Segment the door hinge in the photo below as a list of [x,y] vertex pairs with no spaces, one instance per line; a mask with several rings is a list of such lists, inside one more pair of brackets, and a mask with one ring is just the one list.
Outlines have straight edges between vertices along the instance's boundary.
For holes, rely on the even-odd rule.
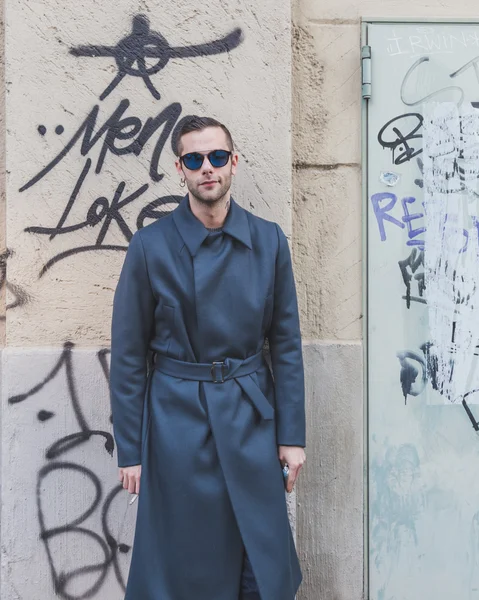
[[372,86],[371,77],[371,46],[367,45],[362,46],[361,52],[362,70],[362,95],[363,99],[371,99],[371,90]]

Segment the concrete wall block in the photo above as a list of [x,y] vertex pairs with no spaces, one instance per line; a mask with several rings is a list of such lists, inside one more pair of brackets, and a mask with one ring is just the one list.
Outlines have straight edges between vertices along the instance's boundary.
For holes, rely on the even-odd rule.
[[341,23],[345,21],[350,22],[358,21],[362,17],[420,17],[428,19],[435,17],[447,17],[452,18],[469,17],[477,20],[477,4],[472,0],[462,0],[453,6],[440,0],[421,0],[417,2],[413,0],[363,0],[356,2],[349,0],[339,0],[335,2],[319,2],[315,0],[299,0],[295,13],[304,22],[312,21],[319,22],[334,22]]
[[[5,93],[0,94],[0,346],[3,346],[5,342],[5,328],[6,296],[6,262],[8,255],[5,245],[5,204],[6,200],[5,187]],[[3,0],[0,0],[0,47],[4,49],[4,20],[3,15],[4,5]],[[5,55],[2,51],[0,54],[0,85],[3,91],[5,88]]]
[[362,338],[361,255],[361,196],[359,167],[343,167],[328,169],[305,169],[297,170],[294,177],[294,226],[293,247],[296,278],[302,323],[302,331],[305,339],[326,339],[353,340]]
[[119,486],[113,446],[107,378],[109,357],[108,350],[103,348],[75,350],[68,344],[63,348],[27,348],[7,349],[3,351],[2,406],[2,513],[1,599],[9,600],[52,600],[56,598],[94,598],[104,600],[121,600],[128,571],[137,503],[129,505],[130,495]]
[[307,459],[298,484],[297,495],[298,499],[297,522],[298,548],[305,577],[297,600],[361,600],[363,589],[363,418],[362,391],[362,347],[361,343],[343,344],[312,342],[304,345],[307,398]]
[[[1,485],[1,529],[2,539],[0,597],[6,600],[40,600],[92,598],[98,600],[121,600],[127,580],[138,503],[130,504],[131,496],[123,490],[117,479],[117,464],[111,425],[108,386],[109,348],[76,349],[69,343],[62,348],[28,348],[4,349],[2,355],[2,399],[3,403],[1,449],[3,459]],[[287,496],[289,516],[294,533],[296,525],[296,493]]]
[[305,26],[296,25],[294,29],[293,46],[293,153],[295,165],[317,165],[360,162],[360,92],[361,88],[360,49],[360,29],[358,25],[319,25],[309,24]]

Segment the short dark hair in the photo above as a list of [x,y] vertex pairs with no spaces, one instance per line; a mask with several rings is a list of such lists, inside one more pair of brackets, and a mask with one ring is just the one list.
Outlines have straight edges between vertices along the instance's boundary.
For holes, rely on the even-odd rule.
[[186,119],[180,128],[177,135],[176,146],[177,154],[181,155],[181,138],[188,133],[195,131],[202,131],[207,128],[212,127],[217,127],[222,129],[226,135],[228,145],[230,150],[233,151],[234,147],[232,136],[228,128],[223,124],[217,120],[211,117],[202,117],[194,115]]

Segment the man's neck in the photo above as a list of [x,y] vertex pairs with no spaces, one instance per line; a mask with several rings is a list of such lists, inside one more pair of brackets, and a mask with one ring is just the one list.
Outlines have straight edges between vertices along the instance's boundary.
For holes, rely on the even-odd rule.
[[231,199],[231,194],[228,192],[225,196],[216,202],[211,204],[198,201],[192,194],[189,194],[189,201],[191,210],[195,217],[202,222],[205,227],[209,229],[222,227],[226,219],[230,207]]

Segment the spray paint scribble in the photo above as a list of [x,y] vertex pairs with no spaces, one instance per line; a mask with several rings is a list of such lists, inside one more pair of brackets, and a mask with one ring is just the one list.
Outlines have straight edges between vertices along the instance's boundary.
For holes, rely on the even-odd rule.
[[477,262],[479,254],[478,224],[479,220],[478,186],[479,170],[479,117],[469,108],[458,109],[455,103],[432,103],[426,106],[424,122],[424,198],[426,229],[425,234],[425,296],[427,301],[431,348],[437,362],[437,385],[442,391],[443,397],[454,403],[460,401],[476,379],[478,373],[475,349],[479,340],[479,279],[477,275]]
[[[117,63],[118,73],[100,96],[100,100],[104,100],[118,85],[126,75],[142,78],[146,86],[154,98],[158,100],[162,97],[153,84],[150,77],[163,69],[171,58],[188,58],[211,55],[215,55],[228,52],[241,44],[243,35],[241,29],[236,29],[224,37],[220,39],[202,44],[179,47],[172,47],[160,33],[151,31],[149,19],[144,15],[136,15],[133,20],[133,29],[131,34],[120,41],[115,47],[90,45],[72,48],[70,52],[75,56],[82,57],[113,57]],[[153,61],[152,66],[147,64],[148,59]]]

